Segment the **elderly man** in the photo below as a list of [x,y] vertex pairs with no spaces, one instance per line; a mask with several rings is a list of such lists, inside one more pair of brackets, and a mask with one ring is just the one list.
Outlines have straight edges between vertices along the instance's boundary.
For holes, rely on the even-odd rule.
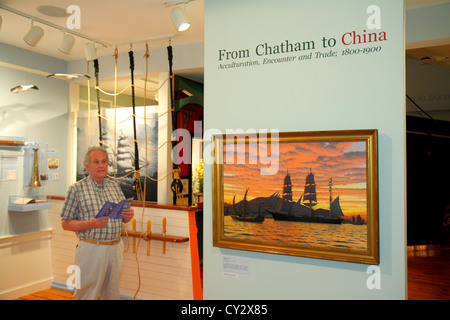
[[84,164],[88,172],[89,176],[75,183],[69,187],[61,215],[63,229],[76,232],[79,242],[77,246],[75,257],[75,265],[80,266],[80,288],[76,290],[74,296],[74,300],[92,300],[103,299],[107,300],[120,299],[119,282],[123,258],[123,244],[120,237],[122,227],[122,223],[126,223],[132,219],[134,212],[133,208],[124,209],[121,214],[122,219],[114,219],[107,217],[94,218],[107,200],[117,203],[126,198],[117,182],[107,177],[108,161],[108,155],[105,149],[101,147],[91,147],[87,152],[84,159]]

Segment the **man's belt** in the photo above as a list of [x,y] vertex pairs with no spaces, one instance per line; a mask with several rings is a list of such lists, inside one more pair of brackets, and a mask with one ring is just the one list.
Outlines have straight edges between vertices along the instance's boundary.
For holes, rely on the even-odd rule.
[[91,239],[81,239],[82,241],[87,242],[92,244],[103,245],[114,245],[120,242],[120,237],[119,239],[112,241],[103,241]]

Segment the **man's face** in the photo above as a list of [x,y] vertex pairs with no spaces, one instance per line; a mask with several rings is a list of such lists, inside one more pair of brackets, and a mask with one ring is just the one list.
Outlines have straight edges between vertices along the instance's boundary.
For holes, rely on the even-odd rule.
[[86,168],[89,173],[90,177],[97,182],[101,184],[106,176],[107,174],[108,164],[106,156],[102,151],[94,150],[96,151],[92,151],[89,155],[89,163],[85,165]]

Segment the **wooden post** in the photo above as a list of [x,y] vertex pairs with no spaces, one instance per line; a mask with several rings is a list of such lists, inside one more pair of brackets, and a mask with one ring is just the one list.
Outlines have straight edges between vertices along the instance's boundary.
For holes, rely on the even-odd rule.
[[[163,228],[162,230],[164,238],[166,234],[166,218],[164,217],[162,221],[162,228]],[[166,241],[163,241],[163,254],[167,253],[166,252]]]
[[[147,236],[147,256],[150,256],[150,237]],[[148,236],[151,232],[151,222],[149,219],[147,222],[147,234]]]
[[[132,219],[132,230],[134,234],[136,231],[136,219]],[[136,253],[135,243],[135,239],[133,236],[133,253]]]
[[191,254],[191,270],[192,274],[193,294],[193,300],[202,300],[203,298],[202,282],[201,277],[199,256],[198,243],[197,235],[198,231],[196,223],[195,208],[188,211],[189,225],[190,250]]

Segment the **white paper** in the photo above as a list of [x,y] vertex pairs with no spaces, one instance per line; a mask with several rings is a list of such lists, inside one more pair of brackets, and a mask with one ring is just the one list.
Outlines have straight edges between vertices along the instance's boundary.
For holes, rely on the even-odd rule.
[[236,257],[228,256],[223,256],[222,265],[222,272],[225,273],[235,273],[250,274],[250,260],[247,258]]

